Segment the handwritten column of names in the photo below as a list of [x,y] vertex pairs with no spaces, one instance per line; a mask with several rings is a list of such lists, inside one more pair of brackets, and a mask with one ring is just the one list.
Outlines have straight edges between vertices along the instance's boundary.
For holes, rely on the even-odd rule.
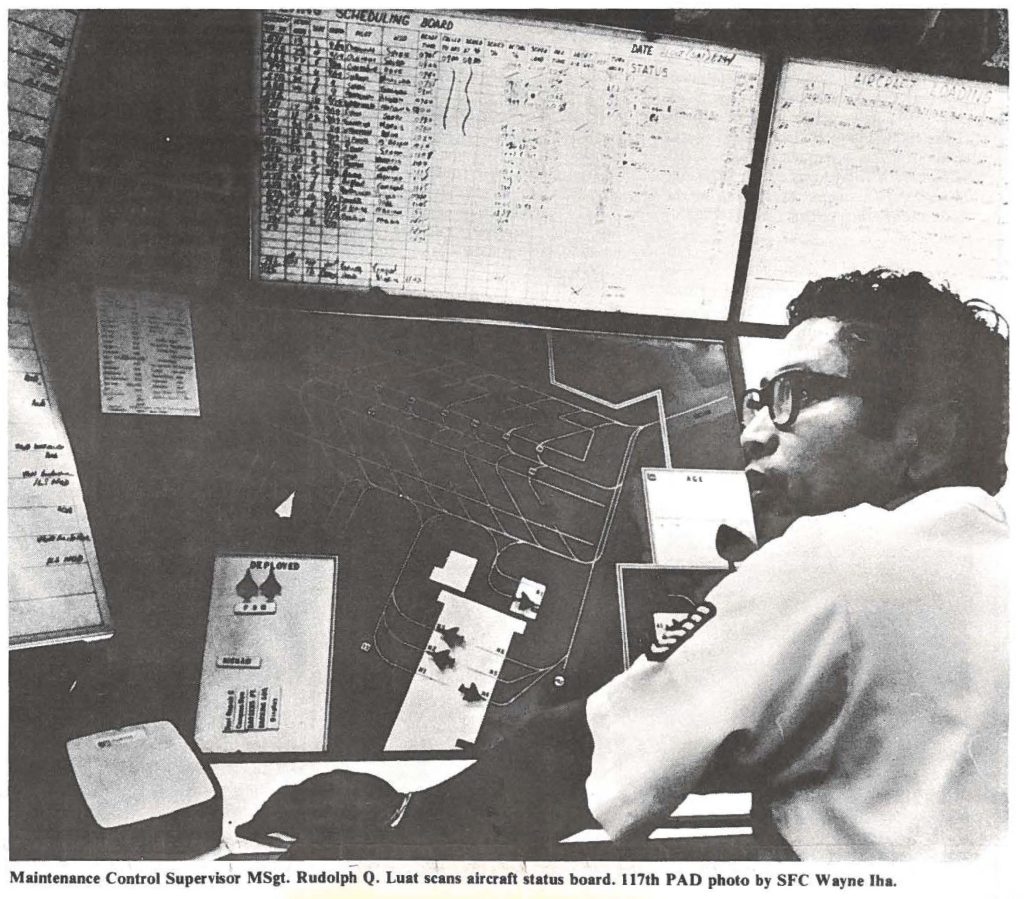
[[337,10],[331,17],[267,14],[263,16],[263,141],[259,271],[262,278],[383,289],[391,293],[683,315],[724,316],[731,292],[759,94],[762,63],[753,55],[681,41],[640,42],[632,35],[505,22],[467,16],[435,17],[380,11]]
[[9,630],[11,646],[31,645],[110,634],[109,616],[74,456],[36,343],[30,316],[25,308],[11,307],[8,314],[8,514]]

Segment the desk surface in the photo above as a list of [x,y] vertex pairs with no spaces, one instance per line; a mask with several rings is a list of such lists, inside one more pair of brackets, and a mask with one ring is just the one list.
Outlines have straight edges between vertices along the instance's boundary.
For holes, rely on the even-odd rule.
[[[223,845],[227,851],[239,854],[265,852],[269,847],[235,836],[235,827],[249,820],[277,788],[298,783],[317,774],[334,770],[346,770],[372,774],[385,780],[401,793],[421,790],[445,781],[471,765],[471,761],[447,760],[401,760],[403,761],[218,763],[211,766],[223,792]],[[658,835],[660,839],[750,836],[751,795],[747,793],[690,795],[679,807]],[[607,842],[607,836],[601,831],[587,830],[569,837],[565,844]]]

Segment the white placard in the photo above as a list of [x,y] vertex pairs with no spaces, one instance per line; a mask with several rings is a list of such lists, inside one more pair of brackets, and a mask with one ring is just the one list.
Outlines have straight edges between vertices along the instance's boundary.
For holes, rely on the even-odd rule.
[[336,9],[311,15],[266,13],[262,17],[261,93],[262,145],[257,267],[261,278],[379,289],[392,293],[520,304],[725,319],[731,295],[762,80],[760,56],[703,43],[594,28],[488,19],[480,16]]
[[326,750],[335,616],[335,587],[337,563],[335,557],[222,554],[215,559],[195,732],[196,742],[204,752],[317,752]]
[[439,567],[434,567],[431,572],[430,579],[457,592],[464,593],[467,588],[478,561],[477,559],[451,549],[448,554],[445,564]]
[[947,281],[963,298],[981,297],[1004,309],[1008,305],[1007,202],[1008,91],[1005,86],[885,70],[844,63],[791,61],[783,69],[768,143],[743,310],[745,321],[785,323],[785,305],[811,279],[882,266],[899,270],[920,271],[936,282]]
[[54,397],[44,359],[38,349],[30,315],[25,308],[10,305],[8,315],[8,590],[9,640],[11,648],[107,637],[113,632],[73,452]]
[[717,552],[716,540],[719,527],[724,524],[733,527],[756,544],[756,535],[747,479],[743,471],[690,469],[658,469],[644,468],[642,472],[653,562],[658,565],[699,568],[728,568],[728,563]]
[[187,299],[146,292],[130,292],[105,289],[97,292],[96,299],[99,336],[99,357],[102,412],[157,415],[200,416],[200,410],[190,309]]

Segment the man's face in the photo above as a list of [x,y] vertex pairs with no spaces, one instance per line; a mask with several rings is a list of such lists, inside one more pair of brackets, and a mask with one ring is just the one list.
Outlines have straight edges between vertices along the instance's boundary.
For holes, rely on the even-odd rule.
[[[755,512],[760,516],[787,519],[845,509],[864,502],[885,506],[900,498],[906,491],[902,453],[896,436],[868,437],[862,432],[863,402],[853,382],[836,395],[804,402],[795,421],[783,430],[774,425],[767,409],[760,409],[742,432],[741,445],[745,456]],[[780,363],[773,374],[797,370],[842,377],[851,376],[850,360],[837,339],[841,325],[834,319],[810,319],[793,328],[782,342]]]

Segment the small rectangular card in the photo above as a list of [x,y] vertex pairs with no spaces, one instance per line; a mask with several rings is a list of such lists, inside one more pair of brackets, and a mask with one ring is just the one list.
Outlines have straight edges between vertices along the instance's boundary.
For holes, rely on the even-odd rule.
[[195,733],[197,746],[209,753],[321,752],[327,748],[331,669],[334,635],[337,561],[334,557],[225,553],[215,559]]
[[281,688],[265,686],[228,689],[226,697],[224,732],[247,732],[279,729],[281,710]]
[[187,299],[144,291],[134,292],[107,290],[98,291],[96,298],[99,344],[101,407],[103,413],[199,416],[200,410],[195,353],[190,308]]
[[757,542],[748,484],[744,471],[683,469],[656,469],[644,468],[642,472],[653,562],[660,565],[694,568],[728,568],[728,562],[719,555],[716,542],[719,528],[727,524],[749,539],[752,545]]

